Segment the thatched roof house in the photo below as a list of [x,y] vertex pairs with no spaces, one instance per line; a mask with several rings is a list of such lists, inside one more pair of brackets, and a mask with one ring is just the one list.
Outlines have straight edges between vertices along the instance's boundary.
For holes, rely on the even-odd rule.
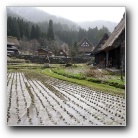
[[10,36],[8,36],[7,39],[7,45],[12,45],[18,47],[19,47],[20,43],[19,45],[19,42],[16,37]]
[[52,52],[48,49],[40,48],[36,51],[36,55],[43,56],[52,56]]
[[14,56],[19,54],[19,52],[18,48],[20,44],[19,43],[19,42],[16,37],[8,36],[7,39],[7,56]]
[[97,45],[94,49],[91,55],[95,56],[95,64],[98,65],[100,66],[98,67],[105,67],[105,52],[101,50],[102,47],[105,43],[109,37],[107,33],[105,33],[100,40]]
[[110,67],[121,68],[121,66],[125,66],[122,64],[125,64],[125,14],[124,14],[122,19],[121,20],[115,28],[113,32],[111,33],[109,37],[105,34],[99,42],[98,44],[93,51],[92,54],[95,55],[95,62],[98,66],[100,64],[104,67]]
[[62,56],[67,57],[68,55],[67,51],[63,50],[65,49],[60,49],[59,52],[59,56]]
[[[119,46],[122,40],[126,38],[123,37],[125,37],[124,33],[125,35],[125,14],[124,14],[122,19],[119,23],[115,28],[113,32],[111,34],[106,42],[102,47],[101,49],[105,51],[113,49]],[[121,39],[119,38],[122,37]]]
[[93,50],[94,47],[86,37],[82,39],[78,45],[78,46],[79,53],[84,53],[86,55],[90,55]]
[[106,33],[105,33],[100,40],[93,50],[92,53],[92,54],[96,54],[102,51],[101,49],[106,42],[109,37],[110,36]]

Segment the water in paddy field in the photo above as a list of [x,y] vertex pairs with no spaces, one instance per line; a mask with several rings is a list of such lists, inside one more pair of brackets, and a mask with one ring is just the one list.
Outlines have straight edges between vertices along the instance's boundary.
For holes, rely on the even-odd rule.
[[11,126],[15,126],[30,125],[39,126],[43,125],[50,126],[105,126],[126,126],[126,113],[125,100],[123,97],[115,96],[107,94],[100,92],[94,91],[86,87],[52,78],[47,76],[42,82],[40,79],[31,79],[27,78],[23,72],[18,72],[16,73],[8,73],[7,78],[7,97],[8,95],[7,102],[7,124]]

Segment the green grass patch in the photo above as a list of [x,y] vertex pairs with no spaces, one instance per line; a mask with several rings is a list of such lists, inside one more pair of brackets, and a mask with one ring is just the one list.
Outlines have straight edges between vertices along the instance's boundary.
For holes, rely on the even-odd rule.
[[65,69],[61,68],[57,68],[59,69],[52,69],[53,72],[59,75],[66,76],[64,77],[72,78],[80,80],[85,80],[96,83],[103,84],[104,84],[118,88],[125,89],[124,81],[118,80],[105,80],[101,79],[103,80],[96,78],[90,77],[86,77],[82,74],[74,74],[65,72]]
[[67,81],[81,85],[91,88],[91,89],[107,93],[114,95],[126,96],[125,95],[125,91],[122,89],[113,87],[105,84],[101,84],[92,82],[85,80],[81,80],[74,78],[69,78],[65,76],[60,75],[53,72],[49,69],[43,69],[45,70],[41,70],[41,74],[42,73],[49,76],[62,80]]

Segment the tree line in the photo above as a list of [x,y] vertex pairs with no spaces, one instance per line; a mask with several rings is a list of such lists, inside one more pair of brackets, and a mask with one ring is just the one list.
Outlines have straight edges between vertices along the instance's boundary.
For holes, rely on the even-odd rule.
[[59,23],[53,23],[51,19],[48,24],[48,22],[43,23],[35,24],[31,22],[25,21],[23,19],[12,17],[9,16],[7,20],[7,35],[10,36],[14,36],[18,38],[19,40],[24,38],[28,40],[37,39],[37,40],[41,39],[54,40],[59,40],[66,43],[70,46],[74,44],[75,40],[76,42],[80,42],[83,37],[87,37],[92,44],[95,45],[96,45],[105,32],[106,33],[110,34],[109,29],[103,26],[101,29],[96,28],[98,27],[92,28],[90,28],[87,30],[80,28],[77,30],[69,29],[67,25],[63,25]]

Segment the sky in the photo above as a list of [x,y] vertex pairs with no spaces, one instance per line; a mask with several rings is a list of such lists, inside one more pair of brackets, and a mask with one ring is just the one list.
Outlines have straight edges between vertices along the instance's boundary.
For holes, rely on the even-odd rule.
[[53,15],[59,16],[70,20],[75,22],[88,21],[103,20],[110,21],[114,22],[119,23],[119,22],[123,16],[123,15],[125,11],[125,7],[37,7],[37,8]]

